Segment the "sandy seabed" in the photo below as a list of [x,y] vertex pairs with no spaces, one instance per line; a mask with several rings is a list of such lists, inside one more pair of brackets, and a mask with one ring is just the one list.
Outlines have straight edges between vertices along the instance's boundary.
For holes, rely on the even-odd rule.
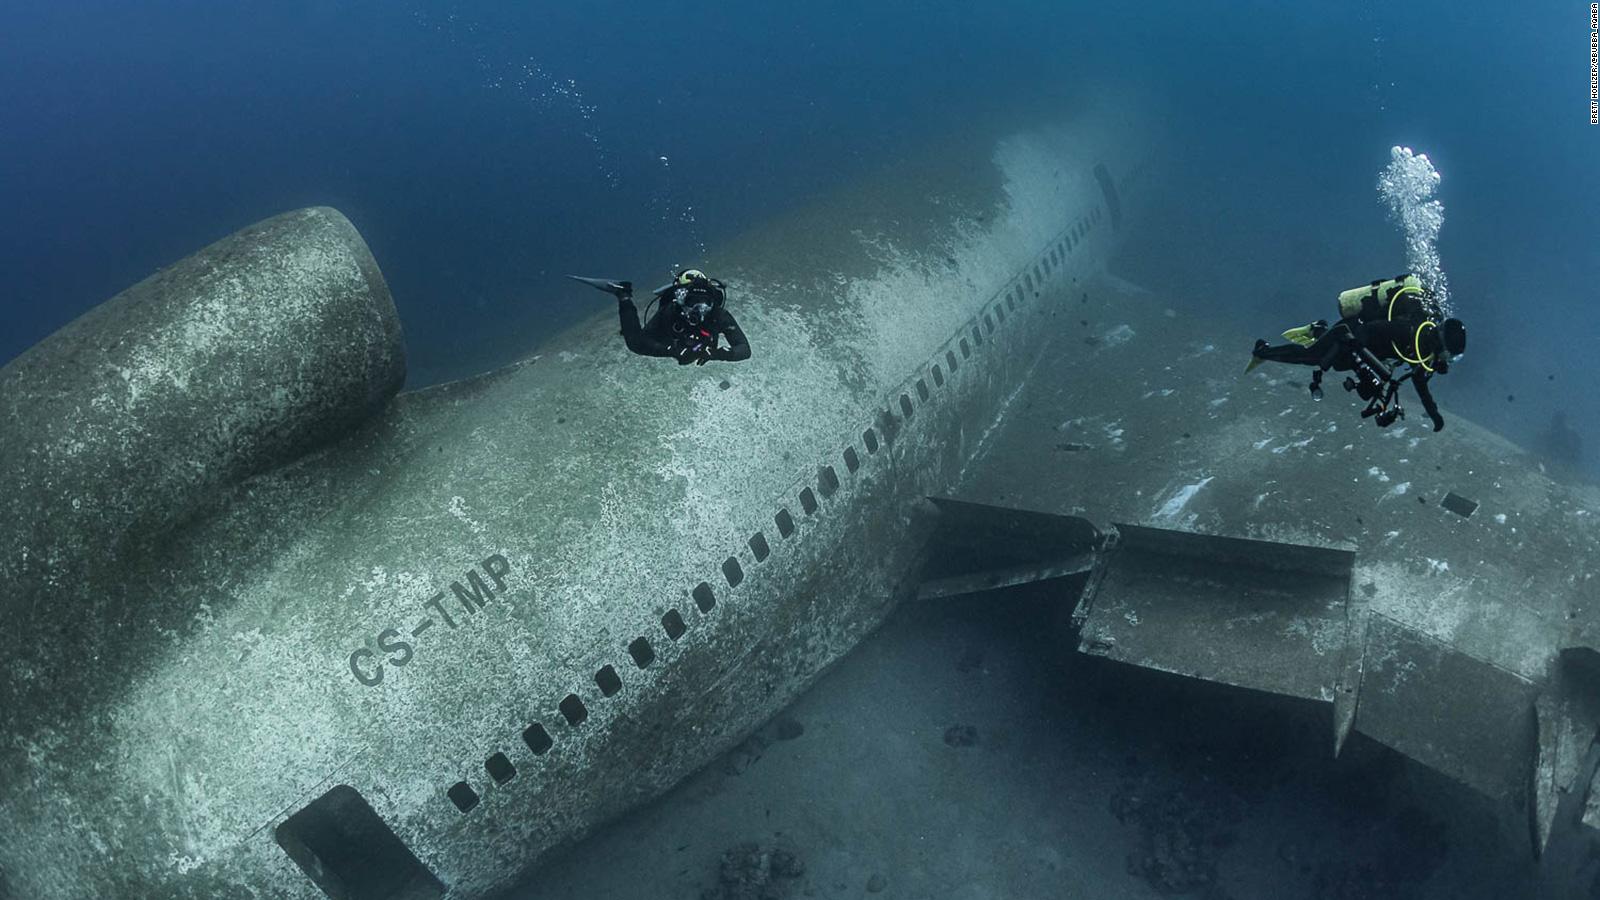
[[881,896],[908,898],[1144,898],[1179,895],[1209,898],[1510,898],[1567,895],[1543,885],[1521,832],[1478,795],[1357,735],[1335,761],[1327,710],[1185,681],[1078,655],[1061,629],[1058,598],[1017,593],[908,606],[745,744],[667,794],[565,851],[513,897],[517,900],[585,898],[719,900]]

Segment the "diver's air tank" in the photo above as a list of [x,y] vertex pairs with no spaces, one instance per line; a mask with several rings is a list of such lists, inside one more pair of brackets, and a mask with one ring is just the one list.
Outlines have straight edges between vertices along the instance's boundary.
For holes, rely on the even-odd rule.
[[1338,299],[1340,318],[1360,317],[1365,319],[1388,318],[1388,305],[1401,293],[1423,290],[1420,279],[1414,274],[1404,273],[1391,279],[1374,281],[1368,284],[1341,292]]

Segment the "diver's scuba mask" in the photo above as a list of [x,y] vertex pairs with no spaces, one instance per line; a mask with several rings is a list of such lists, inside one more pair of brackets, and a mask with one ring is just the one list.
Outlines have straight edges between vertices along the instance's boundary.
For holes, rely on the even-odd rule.
[[702,301],[682,305],[684,319],[692,326],[697,327],[704,325],[715,308],[710,302]]
[[1441,373],[1447,372],[1450,366],[1460,360],[1466,349],[1466,328],[1459,318],[1445,318],[1438,328],[1436,334],[1435,360],[1433,369]]

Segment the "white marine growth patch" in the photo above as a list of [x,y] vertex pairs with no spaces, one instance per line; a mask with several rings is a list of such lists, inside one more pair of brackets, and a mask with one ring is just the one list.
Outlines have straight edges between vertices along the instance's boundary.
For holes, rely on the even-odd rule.
[[[844,401],[851,389],[840,382],[839,370],[822,356],[810,318],[799,307],[761,304],[755,325],[768,337],[761,348],[767,362],[761,369],[718,368],[692,384],[679,430],[660,435],[654,449],[644,453],[658,478],[680,485],[680,507],[665,512],[682,539],[698,546],[698,559],[719,559],[738,537],[721,531],[727,524],[748,518],[752,499],[771,493],[768,469],[736,470],[728,465],[729,460],[759,460],[792,472],[797,483],[813,480],[818,466],[826,462],[837,464],[845,442],[873,417],[872,406]],[[660,521],[640,522],[636,513],[631,524],[619,521],[617,528],[661,530]],[[817,398],[833,398],[832,402],[819,403]]]
[[1152,518],[1157,521],[1171,521],[1177,518],[1196,494],[1212,480],[1215,476],[1207,476],[1199,481],[1178,488],[1155,513]]
[[1305,638],[1318,656],[1327,656],[1341,650],[1344,646],[1346,634],[1346,625],[1342,611],[1342,602],[1328,605],[1329,616],[1313,618],[1294,617],[1284,628],[1284,634],[1288,636]]
[[1135,330],[1126,324],[1120,324],[1103,335],[1102,342],[1103,348],[1112,348],[1128,342],[1136,336]]
[[1483,612],[1485,598],[1474,594],[1468,579],[1463,578],[1447,566],[1434,566],[1430,560],[1402,561],[1378,562],[1358,567],[1357,581],[1369,581],[1376,587],[1369,606],[1373,611],[1443,642],[1454,643],[1458,633],[1474,616]]
[[1125,443],[1123,439],[1125,431],[1120,422],[1111,422],[1105,424],[1102,429],[1103,434],[1108,443],[1115,449],[1124,449]]
[[941,245],[905,249],[877,234],[857,233],[857,239],[881,268],[872,278],[840,280],[837,286],[843,300],[844,330],[851,334],[874,384],[889,387],[923,368],[955,330],[953,323],[966,323],[1020,272],[1031,266],[1039,249],[1059,234],[1063,224],[1063,205],[1070,199],[1081,199],[1085,192],[1085,174],[1063,168],[1061,159],[1074,157],[1070,135],[1026,135],[1010,137],[999,144],[992,159],[1002,174],[1007,204],[989,224],[970,219],[955,220]]
[[461,495],[451,496],[448,506],[448,510],[451,516],[466,526],[475,535],[483,535],[487,529],[469,510],[466,500]]
[[[260,610],[271,606],[271,597],[295,592],[296,572],[315,566],[302,544],[275,560],[273,571],[249,582],[239,603],[226,607],[214,621],[203,618],[188,636],[169,635],[170,649],[154,656],[160,664],[127,691],[123,702],[113,708],[107,744],[122,751],[106,776],[122,786],[107,785],[107,792],[171,799],[155,806],[182,810],[182,820],[162,826],[183,836],[183,850],[169,861],[180,870],[226,854],[233,845],[316,786],[316,779],[352,759],[340,660],[316,642],[305,641],[304,613],[290,612],[267,628],[260,627]],[[351,608],[363,619],[376,610],[410,611],[435,582],[430,576],[375,566],[358,582],[328,601]],[[196,714],[217,718],[219,703],[229,712],[227,730],[198,730],[188,725]],[[380,701],[405,707],[409,695],[403,691],[385,691]],[[282,684],[290,690],[261,691],[265,684]],[[304,782],[285,783],[284,773],[296,773]],[[420,721],[415,710],[404,711],[405,721]],[[326,671],[326,679],[304,676]]]

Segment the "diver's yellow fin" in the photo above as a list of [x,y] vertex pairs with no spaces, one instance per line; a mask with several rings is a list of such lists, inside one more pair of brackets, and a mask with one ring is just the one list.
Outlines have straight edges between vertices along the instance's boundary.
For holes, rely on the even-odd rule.
[[1245,374],[1248,374],[1265,361],[1262,357],[1252,356],[1245,370]]
[[1290,341],[1306,347],[1311,346],[1316,340],[1314,323],[1287,330],[1282,333],[1283,338]]

